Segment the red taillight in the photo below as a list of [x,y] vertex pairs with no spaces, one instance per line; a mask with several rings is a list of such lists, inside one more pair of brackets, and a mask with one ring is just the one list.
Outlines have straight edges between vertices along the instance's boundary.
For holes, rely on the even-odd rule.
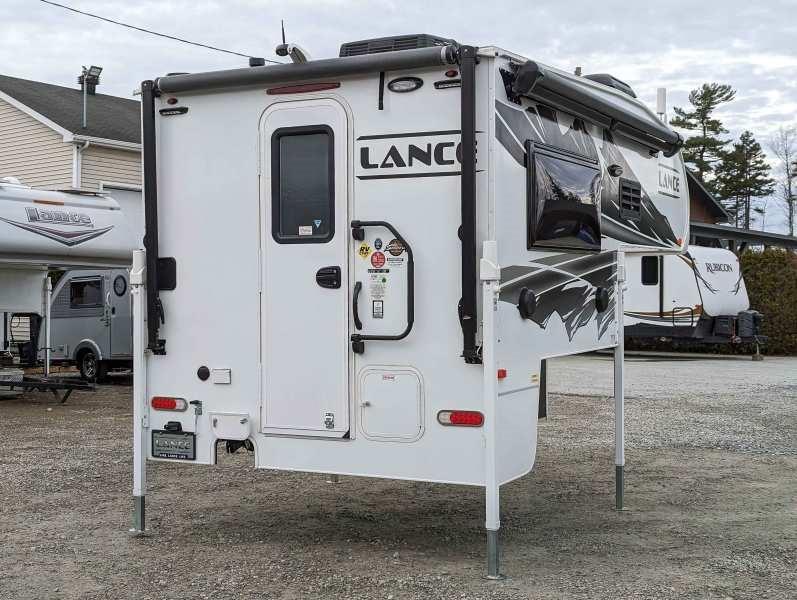
[[507,370],[503,368],[499,368],[497,371],[497,378],[499,379],[503,379],[507,377]]
[[152,398],[151,405],[154,410],[185,411],[187,407],[187,404],[185,400],[181,398],[171,397],[163,397],[157,396]]
[[437,416],[439,424],[450,426],[479,427],[483,425],[484,417],[481,412],[475,411],[449,410],[451,411],[440,411]]
[[326,82],[322,83],[316,83],[300,84],[288,86],[281,86],[267,89],[266,91],[268,95],[277,95],[303,93],[322,91],[339,88],[341,84],[338,82]]

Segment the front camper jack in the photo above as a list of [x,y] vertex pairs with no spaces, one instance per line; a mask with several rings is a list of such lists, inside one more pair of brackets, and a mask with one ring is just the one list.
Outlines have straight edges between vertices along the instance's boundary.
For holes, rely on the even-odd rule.
[[[537,64],[501,49],[460,46],[440,38],[406,36],[344,45],[340,59],[165,77],[144,84],[146,248],[136,254],[132,276],[135,328],[134,495],[136,503],[134,531],[143,533],[146,460],[214,465],[218,441],[249,442],[258,468],[471,485],[485,488],[488,577],[499,577],[500,486],[530,472],[535,460],[542,364],[545,359],[602,349],[614,349],[617,505],[621,509],[624,459],[622,303],[626,252],[678,253],[688,237],[687,198],[657,191],[658,169],[684,176],[677,136],[627,92]],[[230,313],[223,328],[196,327],[193,314]],[[235,204],[220,227],[217,215],[220,196]],[[236,289],[235,311],[230,312],[228,289]],[[226,152],[207,155],[223,138]]]

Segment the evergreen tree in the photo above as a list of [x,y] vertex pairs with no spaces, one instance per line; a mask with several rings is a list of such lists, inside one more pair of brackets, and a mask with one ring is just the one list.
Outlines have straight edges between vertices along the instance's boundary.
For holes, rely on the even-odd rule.
[[723,155],[722,161],[715,169],[715,188],[726,209],[733,216],[736,227],[750,228],[752,212],[759,212],[753,205],[754,199],[770,195],[774,189],[774,181],[769,177],[770,167],[766,160],[760,144],[756,142],[751,132],[745,131],[731,150]]
[[704,182],[711,191],[715,191],[711,177],[715,163],[721,160],[724,147],[730,141],[719,137],[727,132],[720,120],[711,117],[718,106],[734,99],[736,92],[728,84],[704,83],[701,87],[690,92],[689,99],[692,109],[686,110],[678,107],[674,108],[675,116],[670,120],[670,125],[695,133],[686,139],[682,153],[685,161],[692,165],[700,180]]

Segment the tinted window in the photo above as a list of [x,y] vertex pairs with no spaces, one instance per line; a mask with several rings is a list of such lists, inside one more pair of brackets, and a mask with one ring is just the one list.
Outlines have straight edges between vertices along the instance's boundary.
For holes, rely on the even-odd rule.
[[329,241],[334,236],[334,172],[332,131],[326,127],[303,127],[277,130],[272,138],[272,231],[274,239],[280,243],[317,243]]
[[91,279],[93,280],[75,281],[70,282],[70,305],[74,308],[97,307],[102,306],[102,281],[99,279]]
[[659,257],[655,256],[643,256],[641,259],[641,277],[643,285],[658,285],[659,281]]
[[528,235],[528,246],[543,246],[580,249],[600,250],[599,200],[601,180],[598,164],[546,150],[531,153],[529,180]]

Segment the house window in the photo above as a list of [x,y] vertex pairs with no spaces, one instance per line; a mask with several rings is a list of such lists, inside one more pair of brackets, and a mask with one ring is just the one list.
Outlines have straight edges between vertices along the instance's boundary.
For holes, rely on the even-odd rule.
[[642,284],[647,286],[658,285],[659,283],[659,257],[655,256],[643,256],[641,259],[641,276]]
[[98,278],[97,279],[81,280],[70,282],[70,306],[73,308],[94,308],[103,306],[102,295],[102,280]]
[[334,237],[334,140],[332,130],[326,126],[280,128],[272,135],[272,235],[277,243],[325,243]]
[[579,250],[600,250],[601,241],[599,208],[601,179],[597,161],[553,148],[536,145],[529,141],[526,145],[528,159],[527,170],[527,247],[548,247]]

